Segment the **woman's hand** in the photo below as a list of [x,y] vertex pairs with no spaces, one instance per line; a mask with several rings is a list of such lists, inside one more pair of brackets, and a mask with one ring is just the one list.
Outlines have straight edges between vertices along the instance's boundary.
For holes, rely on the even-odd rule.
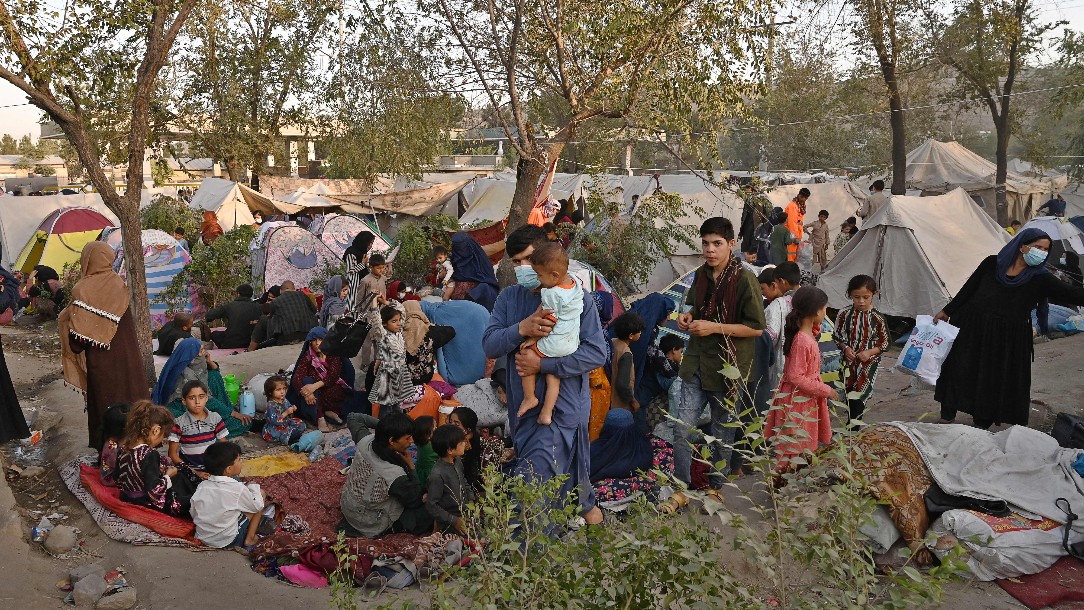
[[840,395],[838,390],[832,390],[830,396],[829,394],[828,399],[831,401],[839,401],[840,399]]
[[535,312],[520,322],[518,330],[519,335],[524,338],[541,338],[549,335],[556,323],[552,318],[548,317],[552,315],[553,310],[545,309],[540,305]]
[[950,318],[943,310],[935,314],[933,318],[935,323],[942,322],[950,322]]
[[848,346],[843,347],[843,356],[846,361],[853,361],[856,357],[854,350]]
[[231,416],[238,420],[247,425],[251,422],[252,418],[251,416],[245,415],[237,411],[232,411]]
[[164,475],[171,478],[176,477],[178,473],[178,468],[171,466],[165,469]]

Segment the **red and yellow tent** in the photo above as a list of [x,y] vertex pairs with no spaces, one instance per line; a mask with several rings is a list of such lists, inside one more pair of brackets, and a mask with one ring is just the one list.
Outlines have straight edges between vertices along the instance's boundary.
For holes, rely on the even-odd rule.
[[23,248],[15,262],[15,268],[29,274],[37,264],[48,266],[61,273],[65,264],[79,261],[83,247],[89,242],[97,240],[103,229],[112,226],[112,222],[100,213],[92,209],[74,207],[55,210],[45,218]]

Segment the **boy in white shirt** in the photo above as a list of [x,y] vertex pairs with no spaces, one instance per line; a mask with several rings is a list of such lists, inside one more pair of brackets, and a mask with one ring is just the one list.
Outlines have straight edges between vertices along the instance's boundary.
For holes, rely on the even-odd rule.
[[196,527],[196,537],[211,548],[252,547],[258,540],[259,536],[273,534],[275,527],[273,520],[263,518],[266,496],[257,484],[245,484],[233,478],[240,474],[242,467],[241,448],[233,442],[222,441],[208,447],[204,454],[204,467],[210,475],[208,479],[200,483],[191,499],[191,514]]

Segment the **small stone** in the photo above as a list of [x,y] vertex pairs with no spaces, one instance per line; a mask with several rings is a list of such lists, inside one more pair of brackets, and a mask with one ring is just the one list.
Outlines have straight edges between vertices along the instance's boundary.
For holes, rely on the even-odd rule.
[[44,433],[57,426],[63,421],[63,415],[54,411],[41,409],[36,415],[31,426],[35,430],[39,430]]
[[19,474],[23,478],[32,478],[43,475],[45,473],[45,469],[40,466],[30,466],[22,470]]
[[85,564],[72,569],[69,573],[70,581],[73,585],[86,577],[94,575],[104,580],[105,574],[104,568],[100,565],[96,564]]
[[92,607],[103,595],[110,585],[102,578],[88,577],[90,578],[84,578],[74,585],[73,596],[77,606],[84,607]]
[[53,528],[49,533],[44,542],[44,546],[47,551],[55,555],[61,555],[66,553],[76,546],[78,542],[78,536],[75,530],[71,527],[62,525]]
[[137,593],[135,588],[127,588],[110,595],[100,598],[95,606],[97,610],[128,610],[136,605],[137,601]]

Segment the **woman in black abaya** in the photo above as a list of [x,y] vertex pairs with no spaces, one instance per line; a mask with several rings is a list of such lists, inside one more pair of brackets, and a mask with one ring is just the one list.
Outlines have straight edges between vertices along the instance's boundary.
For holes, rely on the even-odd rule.
[[[0,443],[4,443],[10,440],[28,438],[30,433],[13,386],[2,347],[0,342]],[[19,298],[19,283],[7,269],[0,267],[0,313],[9,308],[16,308]]]

